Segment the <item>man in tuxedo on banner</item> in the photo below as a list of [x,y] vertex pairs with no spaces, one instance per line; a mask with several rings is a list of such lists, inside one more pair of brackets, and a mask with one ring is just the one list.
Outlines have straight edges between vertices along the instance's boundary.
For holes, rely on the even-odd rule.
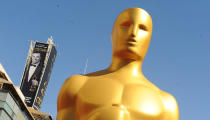
[[31,104],[32,103],[27,103],[32,99],[33,99],[36,93],[36,89],[38,88],[39,81],[41,73],[42,64],[41,63],[41,54],[37,52],[32,53],[31,62],[28,68],[28,70],[25,75],[24,77],[24,81],[22,82],[24,82],[21,88],[21,89],[23,93],[26,98],[26,102],[27,104]]

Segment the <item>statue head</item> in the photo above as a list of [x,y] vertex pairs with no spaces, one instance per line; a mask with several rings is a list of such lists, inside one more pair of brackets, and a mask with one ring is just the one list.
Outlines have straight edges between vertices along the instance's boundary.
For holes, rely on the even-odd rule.
[[140,8],[129,8],[124,11],[120,13],[115,22],[113,27],[112,36],[111,34],[113,52],[113,56],[121,57],[123,59],[143,59],[146,54],[147,50],[149,46],[150,41],[152,32],[152,20],[149,14],[144,10]]

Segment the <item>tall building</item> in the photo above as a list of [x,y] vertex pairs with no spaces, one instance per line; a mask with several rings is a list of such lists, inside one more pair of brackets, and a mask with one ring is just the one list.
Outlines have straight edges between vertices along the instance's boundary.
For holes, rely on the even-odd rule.
[[30,106],[36,110],[38,110],[41,108],[41,104],[45,94],[50,76],[57,53],[52,37],[49,37],[47,43],[35,42],[31,41],[31,43],[27,59],[23,75],[20,88],[22,92],[25,97],[25,102],[29,108]]
[[2,65],[0,63],[0,120],[53,120],[51,116],[51,115],[41,112],[39,110],[41,106],[42,100],[43,100],[48,83],[53,66],[53,65],[57,52],[51,36],[46,43],[36,42],[32,42],[31,40],[31,43],[23,75],[20,88],[15,86],[9,76],[6,72]]

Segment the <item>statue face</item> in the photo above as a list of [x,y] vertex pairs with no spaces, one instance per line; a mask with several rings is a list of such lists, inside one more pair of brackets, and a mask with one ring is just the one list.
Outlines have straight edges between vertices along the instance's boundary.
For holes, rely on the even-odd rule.
[[112,33],[112,37],[113,53],[114,55],[129,58],[141,58],[143,59],[145,55],[149,45],[151,37],[152,31],[152,21],[150,16],[147,12],[140,8],[130,8],[120,13],[114,25]]

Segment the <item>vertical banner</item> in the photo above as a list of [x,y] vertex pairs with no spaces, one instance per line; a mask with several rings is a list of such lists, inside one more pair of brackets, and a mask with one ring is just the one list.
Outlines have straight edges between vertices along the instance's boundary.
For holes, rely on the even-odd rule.
[[36,96],[35,103],[34,101],[33,108],[34,108],[38,110],[40,109],[43,98],[44,98],[45,92],[47,88],[48,83],[50,76],[53,66],[57,53],[57,52],[54,45],[50,44],[50,48],[51,48],[49,52],[49,57],[47,58],[47,62],[44,72],[43,70],[43,75],[42,80],[40,84],[38,92]]
[[27,105],[27,106],[32,107],[33,104],[35,100],[37,91],[39,90],[39,86],[41,82],[41,77],[43,73],[44,63],[48,49],[48,44],[37,42],[36,42],[33,50],[31,54],[30,53],[24,70],[24,71],[20,88],[22,92],[25,97],[25,101]]
[[50,49],[49,54],[49,58],[48,56],[46,67],[44,71],[43,70],[43,75],[42,80],[40,84],[38,92],[36,96],[35,103],[34,101],[33,108],[34,108],[38,110],[41,108],[41,104],[45,94],[45,92],[47,88],[48,82],[50,78],[50,76],[53,66],[57,53],[57,52],[54,45],[50,44],[51,51]]

